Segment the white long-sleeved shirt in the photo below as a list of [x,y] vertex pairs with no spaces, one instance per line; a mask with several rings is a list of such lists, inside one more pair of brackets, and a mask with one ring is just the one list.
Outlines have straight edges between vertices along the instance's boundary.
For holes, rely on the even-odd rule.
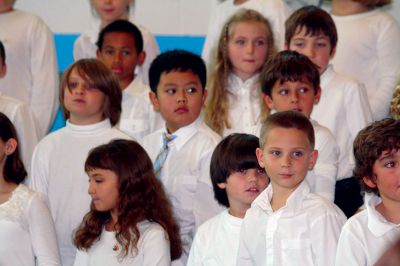
[[0,265],[4,265],[49,266],[61,266],[54,224],[48,208],[43,198],[37,193],[20,184],[12,193],[11,197],[5,202],[0,205]]
[[227,0],[217,6],[212,13],[211,16],[202,53],[202,57],[206,63],[209,70],[213,69],[215,61],[216,50],[218,46],[218,41],[225,22],[235,13],[240,9],[251,9],[260,12],[263,16],[267,18],[271,26],[274,36],[275,45],[279,50],[283,49],[284,39],[284,24],[290,13],[288,8],[284,1],[280,0],[251,0],[239,5],[235,5],[233,0]]
[[[180,232],[183,243],[183,254],[179,261],[183,265],[185,265],[196,228],[205,221],[217,214],[223,209],[215,200],[209,172],[210,162],[212,153],[215,147],[220,140],[220,137],[208,127],[199,118],[191,124],[181,128],[172,134],[177,137],[169,143],[169,153],[163,165],[160,178],[172,203],[175,215],[180,226]],[[163,133],[166,133],[166,127],[153,133],[145,137],[142,142],[143,146],[148,153],[152,161],[154,162],[163,145]]]
[[338,42],[336,52],[332,62],[337,72],[351,77],[365,84],[372,113],[374,120],[379,120],[388,116],[390,103],[397,82],[400,76],[400,27],[397,21],[387,13],[377,9],[368,12],[346,16],[332,16],[337,28],[339,41]]
[[273,211],[270,203],[273,193],[271,184],[254,200],[251,207],[246,213],[241,229],[237,264],[238,266],[255,265],[302,265],[307,266],[318,265],[325,266],[334,265],[335,261],[336,249],[337,243],[341,229],[346,219],[343,213],[334,204],[319,196],[310,192],[310,189],[307,183],[303,181],[289,197],[286,202],[285,206],[276,211]]
[[317,121],[322,125],[328,128],[334,135],[340,151],[337,178],[338,180],[352,176],[352,171],[354,166],[353,149],[353,142],[359,131],[368,125],[372,121],[372,117],[365,89],[363,85],[335,72],[331,66],[329,66],[321,76],[321,97],[319,103],[314,106],[311,116],[311,118]]
[[118,126],[119,129],[133,138],[139,140],[145,136],[163,127],[165,123],[159,112],[155,111],[149,98],[150,88],[142,82],[140,78],[136,77],[123,92],[121,117]]
[[236,265],[236,254],[238,249],[240,230],[243,219],[230,215],[228,209],[227,209],[204,223],[199,227],[194,238],[192,246],[190,250],[187,266],[213,266],[217,265],[222,266],[229,266]]
[[[115,237],[115,232],[110,232],[103,229],[100,239],[92,245],[88,251],[78,250],[74,264],[74,266],[117,266],[121,265],[140,266],[170,266],[171,262],[170,253],[170,245],[165,231],[159,224],[145,220],[137,224],[140,235],[137,245],[138,254],[130,254],[121,260],[118,256],[123,248],[118,243]],[[119,247],[117,251],[113,251],[115,244]]]
[[12,11],[0,14],[0,39],[5,47],[6,54],[7,74],[3,79],[0,79],[0,90],[7,95],[20,100],[30,107],[35,117],[37,129],[39,133],[38,137],[42,138],[49,130],[58,108],[58,72],[54,42],[52,33],[44,22],[38,17],[32,14],[17,10]]
[[352,216],[344,225],[340,236],[337,249],[336,262],[336,266],[347,266],[370,265],[374,265],[381,256],[400,236],[400,224],[394,224],[388,221],[376,210],[376,206],[381,203],[381,198],[368,192],[365,197],[365,203],[366,209]]
[[115,128],[112,127],[108,119],[95,124],[82,126],[71,124],[68,120],[65,127],[48,135],[40,141],[34,150],[31,167],[31,174],[29,177],[29,186],[33,189],[43,193],[47,196],[49,203],[51,213],[54,220],[63,265],[68,266],[73,265],[76,249],[72,243],[73,231],[78,227],[81,222],[83,217],[89,210],[91,200],[88,191],[88,177],[84,170],[84,164],[90,150],[93,148],[117,138],[128,139],[129,137]]
[[35,147],[38,142],[38,136],[32,111],[30,109],[27,105],[20,101],[11,97],[6,96],[0,92],[0,112],[4,113],[10,120],[13,124],[16,129],[18,138],[18,144],[20,148],[21,156],[25,167],[28,172],[30,171],[30,167],[33,151]]
[[[81,34],[76,40],[74,44],[73,53],[74,60],[76,61],[83,58],[96,58],[97,45],[96,44],[100,30],[100,19],[92,17],[90,30]],[[138,27],[142,35],[143,41],[143,50],[146,54],[144,62],[141,66],[137,66],[135,71],[137,71],[137,76],[141,77],[144,83],[149,85],[148,77],[148,73],[151,63],[154,59],[160,52],[158,45],[152,33],[144,27],[136,22],[131,13],[129,21]]]

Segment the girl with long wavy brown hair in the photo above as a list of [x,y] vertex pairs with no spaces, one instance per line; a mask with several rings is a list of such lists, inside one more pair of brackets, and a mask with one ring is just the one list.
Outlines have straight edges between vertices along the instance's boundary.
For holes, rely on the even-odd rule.
[[170,265],[171,260],[179,258],[181,254],[181,241],[179,237],[179,229],[172,212],[172,208],[160,181],[156,179],[151,161],[143,148],[137,142],[126,140],[115,140],[95,148],[90,152],[85,163],[85,170],[89,177],[89,193],[92,198],[91,209],[85,216],[80,226],[75,233],[74,242],[78,250],[74,265]]

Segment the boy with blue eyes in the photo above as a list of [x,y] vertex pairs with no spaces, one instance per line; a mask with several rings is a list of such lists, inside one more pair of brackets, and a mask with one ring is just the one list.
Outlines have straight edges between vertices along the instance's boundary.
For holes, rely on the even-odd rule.
[[365,87],[361,84],[335,72],[333,68],[329,63],[335,54],[338,37],[334,21],[328,13],[320,8],[315,6],[306,6],[294,12],[287,20],[285,24],[286,31],[285,36],[285,44],[286,48],[298,52],[307,56],[313,63],[317,65],[320,74],[321,86],[321,95],[319,103],[315,105],[311,117],[331,131],[335,137],[340,150],[339,157],[337,179],[335,195],[335,202],[345,213],[348,217],[352,215],[362,203],[362,199],[359,186],[352,177],[352,170],[354,166],[354,159],[352,155],[352,144],[358,132],[372,121],[372,116]]
[[123,93],[121,118],[118,124],[119,129],[129,135],[133,138],[138,140],[162,127],[164,122],[159,113],[154,111],[148,96],[150,91],[149,87],[145,85],[141,78],[135,75],[135,69],[143,64],[146,55],[143,49],[143,40],[141,32],[135,25],[128,21],[124,20],[117,20],[104,27],[99,34],[97,44],[98,48],[97,53],[97,58],[103,62],[117,77]]
[[400,238],[400,134],[400,121],[392,119],[383,119],[383,120],[375,122],[360,131],[354,142],[354,154],[355,160],[354,177],[359,182],[366,193],[365,200],[365,209],[350,218],[343,227],[339,240],[336,259],[336,265],[374,265],[384,252]]
[[210,163],[212,152],[220,140],[219,136],[203,123],[200,115],[207,93],[205,89],[206,81],[206,68],[202,58],[192,53],[181,50],[174,50],[160,54],[152,63],[149,72],[149,79],[151,91],[150,96],[155,110],[160,112],[165,121],[165,127],[143,138],[142,144],[148,153],[154,164],[155,171],[158,177],[163,183],[173,205],[175,214],[180,226],[180,232],[183,244],[183,254],[179,261],[175,261],[172,265],[185,265],[195,230],[201,223],[220,212],[222,208],[214,198],[213,190],[210,177]]
[[260,148],[256,148],[256,155],[260,166],[264,168],[270,180],[270,184],[253,202],[250,209],[246,213],[241,227],[237,265],[243,266],[250,265],[325,265],[334,265],[338,238],[342,227],[346,219],[342,211],[331,202],[311,192],[308,183],[304,181],[308,171],[312,170],[317,160],[318,151],[314,149],[315,138],[313,126],[307,117],[299,112],[290,110],[276,113],[269,116],[262,126],[260,138]]
[[[319,73],[317,67],[305,56],[293,51],[283,51],[269,58],[261,74],[261,84],[264,100],[268,107],[272,110],[277,112],[290,110],[300,112],[308,118],[313,110],[313,105],[319,101],[321,91],[319,85]],[[335,139],[328,129],[320,125],[316,121],[311,121],[314,127],[316,139],[315,145],[320,157],[313,170],[308,173],[306,179],[311,188],[311,191],[324,197],[333,202],[337,170],[337,164],[339,152]]]

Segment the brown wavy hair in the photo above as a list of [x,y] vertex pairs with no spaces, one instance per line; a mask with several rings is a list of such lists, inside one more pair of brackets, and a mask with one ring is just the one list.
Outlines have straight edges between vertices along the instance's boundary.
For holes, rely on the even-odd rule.
[[[228,102],[227,80],[232,67],[228,57],[228,42],[234,31],[236,25],[241,22],[259,22],[265,25],[267,33],[267,45],[268,49],[267,53],[267,57],[275,52],[274,42],[272,30],[269,22],[264,16],[255,10],[241,9],[236,13],[225,23],[220,36],[217,51],[215,69],[211,76],[209,90],[210,88],[210,97],[206,107],[204,120],[214,131],[221,135],[222,135],[224,128],[231,128],[231,124],[228,117],[229,101]],[[265,116],[270,112],[262,99],[260,90],[260,97],[261,113]]]
[[[157,223],[162,226],[166,233],[166,237],[170,243],[170,248],[171,260],[179,258],[182,252],[182,248],[179,233],[179,227],[173,215],[171,203],[168,199],[161,183],[155,176],[152,163],[149,157],[145,151],[137,142],[128,140],[114,140],[109,143],[99,146],[91,150],[85,163],[85,171],[89,172],[94,169],[98,168],[112,171],[119,177],[119,185],[118,220],[114,228],[117,241],[123,247],[119,255],[123,259],[130,253],[136,256],[138,251],[137,246],[140,236],[137,224],[144,220]],[[77,248],[81,250],[88,250],[95,242],[99,240],[104,226],[111,218],[110,211],[102,212],[95,209],[92,202],[90,210],[85,216],[74,237],[74,243]]]

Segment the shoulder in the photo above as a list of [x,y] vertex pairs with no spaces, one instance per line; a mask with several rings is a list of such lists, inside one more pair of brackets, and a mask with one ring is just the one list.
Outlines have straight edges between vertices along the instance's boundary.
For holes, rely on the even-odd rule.
[[314,120],[312,120],[313,128],[314,126],[315,138],[316,146],[321,146],[328,145],[337,146],[337,144],[334,136],[330,130],[326,127],[321,125],[317,122]]
[[198,127],[197,135],[201,136],[201,138],[205,141],[207,141],[216,145],[217,144],[220,142],[221,138],[221,136],[219,135],[209,127],[203,122]]
[[209,219],[202,224],[201,224],[197,230],[196,235],[209,236],[209,237],[213,234],[210,232],[214,232],[220,225],[223,220],[223,219],[226,214],[227,210],[225,210],[220,213]]
[[167,235],[165,231],[162,226],[155,222],[151,222],[147,220],[138,223],[138,229],[140,233],[140,238],[144,241],[148,241],[152,239],[154,240],[157,239],[163,241],[168,241]]
[[343,223],[345,222],[346,218],[343,213],[335,204],[321,196],[313,193],[309,193],[304,199],[303,204],[303,210],[306,211],[311,218],[310,221],[316,221],[320,218],[327,217],[333,217],[339,221]]

